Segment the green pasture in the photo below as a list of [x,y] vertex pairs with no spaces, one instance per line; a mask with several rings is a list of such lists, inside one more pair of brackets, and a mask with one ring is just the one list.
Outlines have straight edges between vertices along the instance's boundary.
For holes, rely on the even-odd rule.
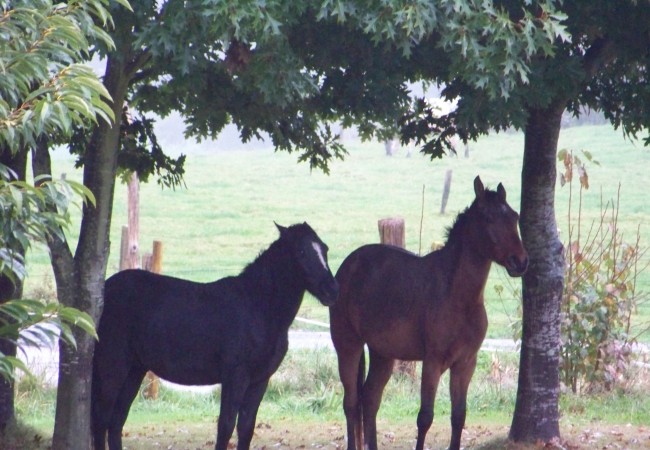
[[[489,188],[503,182],[512,206],[519,210],[523,137],[521,133],[492,134],[471,145],[469,158],[465,158],[461,147],[458,156],[431,161],[414,150],[409,158],[404,147],[393,157],[386,156],[382,142],[362,143],[353,139],[345,141],[350,153],[344,161],[333,161],[330,175],[310,170],[307,164],[297,164],[297,156],[266,148],[208,152],[191,143],[169,147],[170,152],[188,154],[184,188],[162,189],[154,181],[140,187],[140,250],[150,251],[153,239],[164,244],[163,273],[198,281],[207,281],[236,274],[277,236],[273,221],[283,225],[305,221],[311,224],[330,248],[329,261],[335,271],[346,255],[362,244],[378,241],[377,220],[385,217],[400,216],[406,220],[407,249],[425,254],[433,243],[444,241],[446,229],[473,198],[472,180],[478,174]],[[568,128],[561,132],[560,148],[590,152],[600,165],[589,163],[590,189],[583,194],[583,224],[599,218],[601,202],[616,199],[620,184],[620,225],[631,244],[640,225],[642,247],[649,244],[646,228],[650,222],[650,209],[644,193],[650,160],[650,152],[639,143],[624,139],[621,133],[605,125]],[[519,280],[510,280],[503,269],[494,267],[485,293],[490,323],[488,337],[511,337],[510,323],[517,318],[519,300],[510,295],[511,289],[505,289],[505,298],[499,298],[493,286],[497,284],[518,286]],[[111,251],[108,274],[114,273],[118,266],[121,227],[127,223],[126,185],[120,184],[116,189],[111,237]],[[27,294],[43,287],[50,290],[53,283],[46,251],[36,248],[28,257]],[[556,200],[557,220],[562,236],[567,236],[568,185],[563,188],[558,183]],[[54,155],[54,174],[66,173],[68,179],[81,179],[64,149]],[[310,297],[304,304],[300,316],[327,321],[327,310]],[[445,215],[440,214],[442,189],[446,170],[453,170],[451,192]],[[650,305],[640,304],[635,322],[637,333],[650,322]],[[639,277],[639,284],[646,292],[650,286],[650,271]],[[79,213],[75,211],[75,221],[70,231],[71,241],[77,237]],[[650,254],[642,259],[647,264]],[[650,340],[647,332],[642,340]]]

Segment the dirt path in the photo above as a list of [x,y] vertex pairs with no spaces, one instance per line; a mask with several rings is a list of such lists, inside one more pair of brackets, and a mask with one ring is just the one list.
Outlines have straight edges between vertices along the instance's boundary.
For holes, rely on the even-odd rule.
[[[597,424],[592,427],[565,425],[562,431],[563,436],[561,442],[526,446],[509,443],[507,437],[509,427],[504,425],[470,425],[464,430],[462,445],[464,449],[494,450],[500,449],[515,450],[550,449],[580,450],[595,449],[620,449],[631,450],[650,449],[650,426],[604,425]],[[270,424],[263,421],[258,423],[252,448],[256,450],[302,450],[310,449],[341,450],[347,448],[342,423],[325,422],[321,423],[291,421],[287,420]],[[200,450],[213,448],[215,428],[191,424],[173,428],[162,426],[148,426],[137,430],[127,426],[131,431],[126,431],[124,440],[125,450],[145,450],[158,448],[172,450]],[[415,423],[390,424],[379,422],[378,447],[383,450],[407,450],[414,448],[416,431]],[[442,450],[447,448],[450,428],[436,423],[428,433],[425,449],[434,450]],[[233,437],[231,448],[235,448],[236,441]]]

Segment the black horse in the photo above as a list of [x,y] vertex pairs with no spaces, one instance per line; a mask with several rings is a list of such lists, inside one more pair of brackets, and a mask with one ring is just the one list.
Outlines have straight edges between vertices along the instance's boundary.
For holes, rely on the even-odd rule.
[[92,423],[95,450],[104,450],[107,433],[109,450],[122,449],[122,431],[131,405],[148,370],[169,381],[185,385],[208,385],[221,383],[222,389],[216,444],[216,450],[226,450],[236,423],[238,436],[237,449],[248,449],[253,435],[257,412],[271,375],[277,370],[288,349],[288,329],[298,311],[305,291],[309,291],[325,305],[332,305],[338,297],[338,286],[327,263],[327,247],[308,224],[304,223],[286,228],[277,226],[281,236],[239,275],[204,284],[138,270],[121,271],[106,281],[104,310],[98,328],[99,341],[94,352],[92,390]]

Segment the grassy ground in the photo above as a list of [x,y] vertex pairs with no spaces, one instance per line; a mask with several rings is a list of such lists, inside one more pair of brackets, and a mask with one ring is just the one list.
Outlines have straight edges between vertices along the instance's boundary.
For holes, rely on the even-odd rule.
[[[335,354],[328,350],[311,351],[292,350],[277,373],[273,376],[259,413],[253,448],[290,450],[312,448],[339,449],[345,446],[344,420],[341,405],[342,394],[336,371]],[[645,394],[650,383],[650,373],[647,369],[636,371],[627,383],[615,392],[593,394],[585,397],[564,393],[560,402],[562,439],[556,448],[579,449],[640,449],[650,447],[650,399]],[[177,450],[213,449],[219,403],[219,389],[209,393],[179,392],[162,387],[159,399],[154,401],[137,398],[124,429],[124,443],[127,450],[146,450],[159,448]],[[517,358],[512,354],[480,352],[477,371],[470,387],[466,428],[463,434],[463,447],[470,449],[530,449],[539,447],[514,446],[506,442],[515,400]],[[378,421],[378,436],[380,448],[393,450],[413,448],[416,431],[415,422],[419,406],[419,383],[406,376],[397,375],[388,383]],[[54,405],[54,392],[23,380],[18,386],[17,409],[25,427],[14,433],[14,441],[0,437],[0,448],[7,450],[46,449],[53,429]],[[448,392],[448,376],[443,376],[435,408],[435,419],[427,439],[427,449],[446,449],[450,435],[450,406]]]
[[[470,156],[430,161],[416,152],[409,158],[404,150],[392,157],[386,157],[381,143],[347,142],[350,153],[346,160],[333,162],[330,175],[310,171],[307,165],[297,163],[294,155],[268,150],[222,151],[209,154],[192,151],[187,161],[186,188],[163,190],[154,183],[141,186],[140,249],[149,252],[153,240],[162,240],[164,247],[163,270],[167,274],[205,282],[237,273],[277,236],[273,220],[283,225],[307,220],[330,246],[330,264],[335,271],[345,256],[360,245],[378,240],[377,219],[389,216],[405,217],[407,248],[415,252],[426,253],[434,242],[443,242],[445,230],[473,198],[472,180],[478,174],[487,185],[494,188],[500,181],[505,185],[511,205],[519,210],[523,137],[520,133],[503,133],[486,137],[471,146]],[[562,130],[559,147],[576,151],[589,150],[600,165],[588,164],[591,188],[583,196],[583,222],[588,223],[598,218],[601,201],[616,198],[620,182],[620,211],[621,225],[629,243],[634,240],[637,228],[641,224],[642,245],[648,247],[646,227],[650,220],[645,193],[645,171],[650,161],[650,152],[638,144],[626,140],[609,126],[585,126]],[[510,324],[517,319],[519,300],[511,295],[500,298],[493,287],[497,284],[508,284],[510,280],[503,269],[495,268],[492,272],[486,294],[490,326],[487,337],[511,337]],[[116,193],[111,239],[109,275],[117,271],[121,228],[126,222],[126,187],[119,184]],[[52,284],[48,258],[44,251],[38,250],[29,255],[27,292]],[[558,182],[556,204],[558,226],[566,237],[568,187],[561,188]],[[299,315],[327,321],[327,310],[309,298]],[[453,170],[453,181],[446,214],[440,215],[441,194],[446,170]],[[69,178],[81,179],[62,150],[55,160],[55,174],[66,172]],[[641,304],[635,319],[636,334],[650,324],[650,303]],[[650,287],[650,272],[646,271],[639,279],[640,287],[647,292]],[[73,225],[70,239],[75,240],[78,226]],[[650,336],[647,332],[641,339],[650,342]],[[650,263],[650,255],[645,255],[644,264]]]

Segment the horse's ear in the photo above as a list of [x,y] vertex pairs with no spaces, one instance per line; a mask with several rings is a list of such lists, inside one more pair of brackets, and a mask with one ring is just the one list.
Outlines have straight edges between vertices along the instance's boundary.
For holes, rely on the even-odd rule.
[[287,228],[282,226],[275,222],[274,222],[279,232],[281,237],[284,236],[287,231]]
[[498,183],[500,184],[497,187],[497,194],[498,194],[501,201],[505,202],[506,200],[506,191],[502,183]]
[[476,198],[482,198],[484,195],[485,189],[483,184],[478,175],[474,180],[474,187]]

